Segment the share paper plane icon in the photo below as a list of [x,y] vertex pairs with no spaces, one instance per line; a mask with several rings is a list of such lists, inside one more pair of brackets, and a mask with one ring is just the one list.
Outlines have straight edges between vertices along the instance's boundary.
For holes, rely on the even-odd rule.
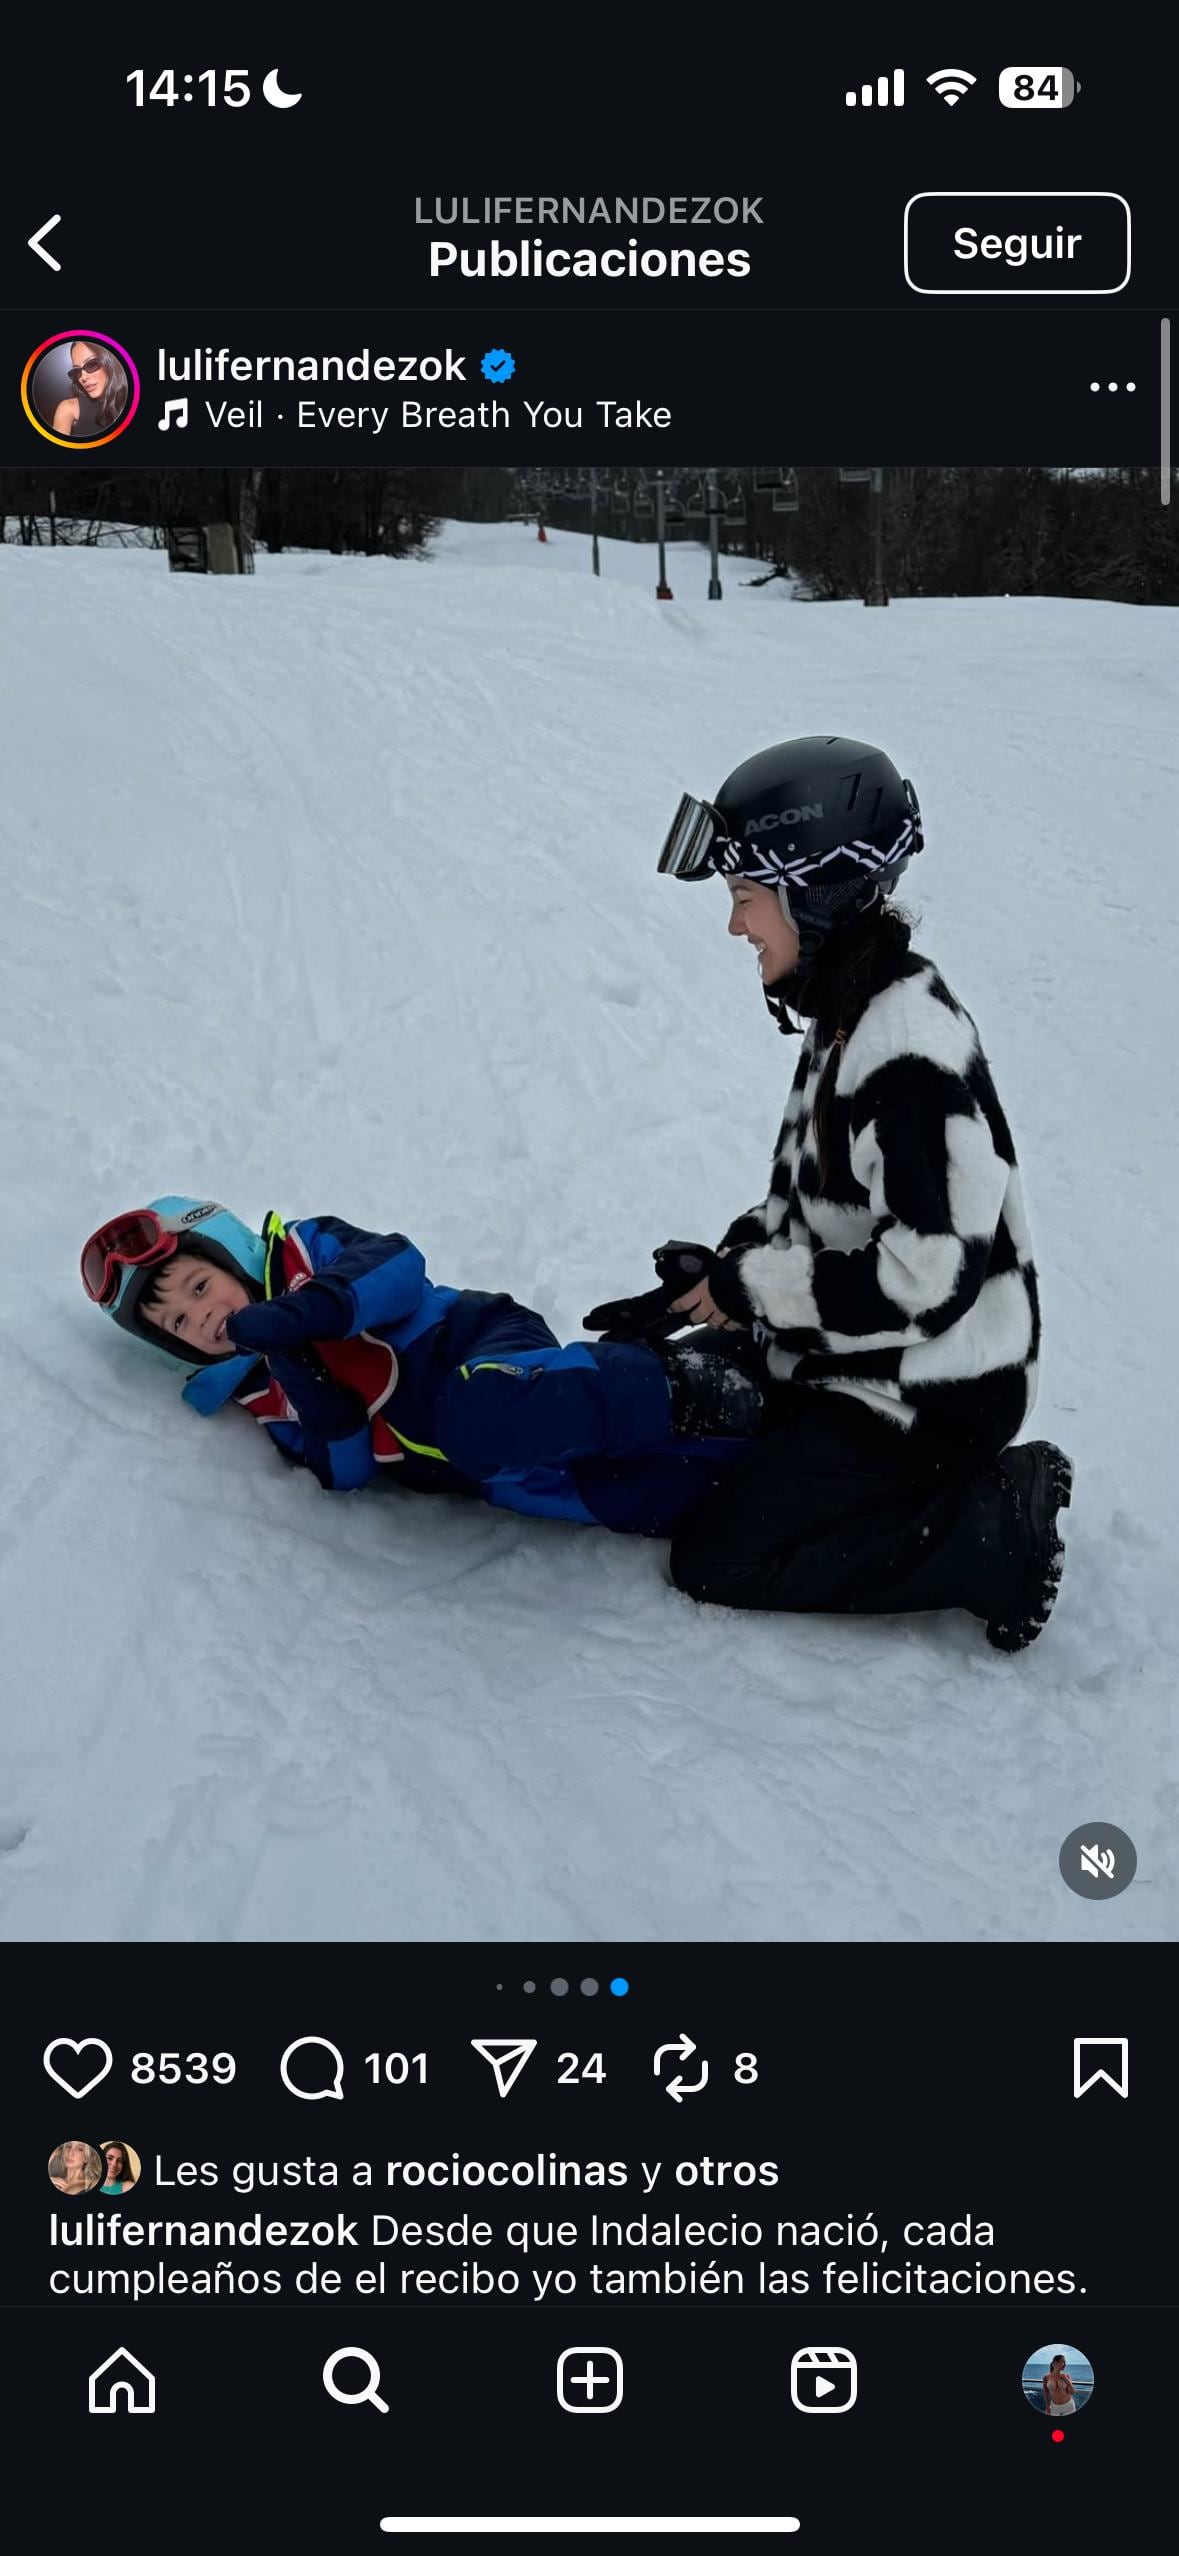
[[494,2071],[501,2099],[509,2094],[537,2046],[537,2038],[492,2038],[482,2039],[472,2037],[471,2046],[487,2061]]

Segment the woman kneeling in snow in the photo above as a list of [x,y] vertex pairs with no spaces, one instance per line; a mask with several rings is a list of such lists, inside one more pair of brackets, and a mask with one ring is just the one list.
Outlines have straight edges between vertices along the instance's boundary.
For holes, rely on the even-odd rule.
[[888,900],[923,838],[916,792],[878,748],[822,735],[771,747],[734,770],[712,802],[682,799],[659,868],[684,879],[724,878],[731,902],[727,931],[754,944],[767,1006],[786,1034],[808,1023],[763,1201],[731,1223],[715,1251],[697,1251],[698,1278],[676,1300],[684,1321],[751,1332],[775,1393],[775,1426],[692,1512],[672,1540],[671,1576],[692,1597],[737,1607],[870,1613],[963,1607],[982,1619],[996,1648],[1021,1650],[1043,1630],[1056,1595],[1064,1556],[1055,1517],[1071,1496],[1072,1463],[1052,1444],[1010,1445],[1033,1405],[1040,1332],[1038,1295],[1015,1152],[974,1024],[933,965],[910,948],[910,926]]

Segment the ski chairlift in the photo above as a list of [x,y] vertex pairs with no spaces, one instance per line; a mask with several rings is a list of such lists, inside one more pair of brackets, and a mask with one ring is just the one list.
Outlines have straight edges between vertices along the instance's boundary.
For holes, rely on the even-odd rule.
[[871,483],[874,473],[872,467],[840,467],[838,471],[839,483],[843,485],[863,484]]
[[793,513],[799,510],[799,500],[796,470],[781,467],[776,469],[755,468],[753,474],[754,496],[769,497],[772,513]]
[[613,511],[624,513],[630,510],[631,495],[630,482],[626,476],[622,475],[607,483],[606,495],[608,504]]
[[704,520],[709,512],[707,489],[704,477],[698,473],[688,475],[684,485],[683,500],[679,510],[687,520]]
[[740,474],[728,474],[720,473],[718,477],[719,509],[723,521],[727,523],[745,523],[747,512],[745,486]]
[[633,509],[636,515],[653,516],[655,512],[655,483],[641,479],[634,485],[633,496]]

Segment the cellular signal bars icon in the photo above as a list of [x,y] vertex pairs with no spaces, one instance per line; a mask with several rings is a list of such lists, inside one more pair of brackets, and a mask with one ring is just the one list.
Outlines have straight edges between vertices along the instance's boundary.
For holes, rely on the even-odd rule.
[[875,82],[865,82],[858,91],[850,88],[845,94],[845,105],[850,108],[860,104],[868,108],[874,104],[885,107],[891,104],[899,107],[905,103],[904,85],[905,77],[903,69],[895,69],[891,75],[891,95],[889,74],[879,75]]

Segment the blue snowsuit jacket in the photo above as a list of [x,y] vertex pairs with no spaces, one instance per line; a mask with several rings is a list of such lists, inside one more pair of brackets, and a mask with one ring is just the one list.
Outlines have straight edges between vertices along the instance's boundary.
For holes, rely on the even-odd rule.
[[199,1370],[183,1388],[188,1403],[205,1415],[236,1399],[260,1421],[285,1457],[310,1468],[328,1489],[355,1489],[373,1481],[473,1495],[522,1513],[604,1524],[617,1530],[666,1536],[747,1441],[673,1438],[666,1371],[654,1351],[622,1344],[559,1343],[541,1316],[511,1297],[438,1285],[429,1279],[422,1253],[405,1235],[368,1233],[333,1216],[313,1216],[288,1226],[268,1217],[266,1295],[298,1307],[298,1289],[314,1282],[314,1305],[326,1336],[292,1350],[240,1355]]

